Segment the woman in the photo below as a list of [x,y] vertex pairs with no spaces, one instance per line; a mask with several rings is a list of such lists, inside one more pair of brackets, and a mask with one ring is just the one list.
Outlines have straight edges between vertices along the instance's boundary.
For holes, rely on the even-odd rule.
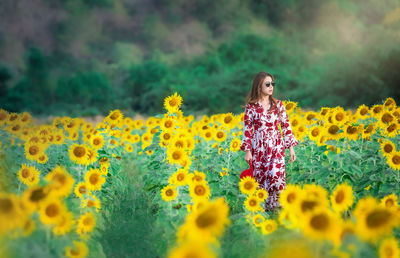
[[[246,98],[246,102],[244,118],[243,137],[240,149],[245,152],[245,161],[253,163],[253,174],[258,183],[260,188],[264,188],[268,193],[268,197],[265,202],[265,211],[274,211],[278,208],[281,208],[279,201],[279,196],[282,190],[286,188],[285,175],[285,149],[289,149],[290,153],[290,158],[289,162],[294,162],[296,158],[293,147],[299,143],[293,134],[286,110],[282,101],[274,98],[272,96],[275,85],[274,77],[270,74],[265,72],[259,72],[254,78],[250,92]],[[277,125],[280,124],[284,137],[284,141]]]

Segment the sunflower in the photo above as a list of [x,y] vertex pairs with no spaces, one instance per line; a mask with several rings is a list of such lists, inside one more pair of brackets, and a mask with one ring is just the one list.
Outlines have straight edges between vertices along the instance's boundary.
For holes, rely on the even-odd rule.
[[96,219],[92,212],[88,212],[81,215],[78,221],[77,233],[82,236],[83,235],[85,234],[93,231],[95,226],[96,226]]
[[164,101],[164,106],[168,113],[173,113],[179,110],[180,107],[182,103],[182,97],[175,92],[174,95],[168,96]]
[[344,183],[336,186],[335,190],[333,191],[331,197],[330,195],[330,199],[332,207],[335,212],[340,213],[350,208],[354,201],[353,190],[351,186],[346,182]]
[[260,205],[260,200],[255,196],[248,196],[244,202],[245,208],[250,211],[255,212],[259,211],[263,211],[262,207]]
[[227,136],[226,132],[223,130],[216,130],[213,135],[214,140],[216,140],[218,142],[222,142],[226,140]]
[[32,219],[27,219],[24,223],[23,228],[22,226],[23,231],[22,231],[21,235],[25,237],[31,235],[36,228],[36,224],[34,220]]
[[328,208],[319,206],[321,207],[317,207],[303,217],[300,222],[300,227],[306,236],[316,240],[329,240],[334,242],[339,234],[339,218],[335,216],[335,214],[331,212]]
[[85,145],[73,144],[69,149],[69,156],[71,160],[72,161],[77,164],[83,165],[87,165],[88,163],[88,150],[86,146]]
[[90,193],[86,182],[80,182],[75,186],[74,191],[75,195],[79,198],[83,198],[84,196],[84,194],[88,194]]
[[239,151],[240,150],[241,140],[235,137],[231,142],[230,145],[230,151],[235,152]]
[[60,200],[56,197],[50,197],[43,201],[43,202],[40,206],[39,210],[40,218],[43,224],[50,225],[54,225],[59,223],[61,219],[63,214],[67,211],[65,204]]
[[380,242],[378,251],[379,255],[380,258],[390,258],[399,257],[400,252],[397,238],[396,238],[392,236],[385,238]]
[[252,221],[253,223],[256,227],[260,227],[265,220],[264,216],[263,218],[263,215],[260,214],[256,214],[252,216]]
[[395,151],[396,153],[396,147],[394,143],[389,140],[383,140],[380,144],[380,150],[383,156],[387,158],[391,156]]
[[307,195],[311,197],[313,197],[324,200],[327,200],[328,194],[327,190],[321,186],[314,183],[310,184],[305,184],[303,187],[303,192]]
[[65,250],[65,256],[69,257],[70,258],[82,258],[86,257],[88,253],[88,249],[87,245],[84,242],[76,241],[74,239],[73,244],[74,242],[74,247],[66,247]]
[[167,151],[167,155],[168,159],[171,164],[179,164],[188,157],[184,150],[177,148],[169,148]]
[[301,216],[301,217],[308,213],[309,213],[319,206],[325,207],[329,207],[329,203],[326,197],[325,199],[324,199],[308,193],[304,190],[300,192],[300,193],[298,201],[295,202],[294,205],[289,207],[290,211],[295,213],[297,216]]
[[374,134],[375,134],[377,128],[375,124],[370,124],[366,126],[362,131],[362,138],[364,139],[368,139]]
[[266,200],[268,196],[268,192],[265,189],[261,188],[259,189],[257,189],[255,193],[255,195],[258,199],[260,201],[264,201]]
[[384,127],[384,135],[385,135],[392,138],[397,136],[400,128],[400,126],[399,122],[395,121],[391,123]]
[[369,113],[369,107],[363,104],[359,106],[356,111],[355,114],[358,120],[359,119],[364,119],[368,118],[370,114]]
[[25,185],[30,186],[35,185],[39,182],[40,176],[40,172],[34,167],[27,164],[22,164],[22,166],[20,170],[18,172],[18,177],[22,183],[23,182]]
[[294,204],[299,198],[300,194],[302,190],[300,186],[292,184],[287,184],[285,189],[281,192],[280,197],[280,202],[282,206],[282,207],[287,208],[294,205]]
[[384,111],[383,105],[375,105],[371,107],[370,111],[372,116],[378,119],[380,116]]
[[299,217],[292,211],[288,208],[284,207],[280,212],[278,218],[279,223],[289,229],[292,229],[297,227]]
[[194,181],[196,182],[190,182],[189,185],[189,194],[190,196],[194,201],[195,202],[199,200],[209,199],[210,195],[211,195],[210,191],[210,187],[208,186],[206,182],[198,182]]
[[96,150],[100,149],[104,146],[105,140],[104,142],[104,137],[102,135],[98,134],[96,135],[91,135],[91,137],[89,141],[90,145]]
[[337,140],[341,138],[342,134],[340,131],[341,129],[338,125],[334,124],[329,124],[324,126],[325,128],[325,136],[329,139]]
[[318,142],[320,137],[324,134],[323,129],[324,131],[324,128],[319,126],[314,126],[309,129],[309,133],[308,135],[310,139],[311,140],[315,142]]
[[186,169],[180,169],[174,173],[170,176],[171,181],[173,180],[175,185],[179,186],[184,185],[186,185],[188,183],[189,175]]
[[170,117],[165,117],[163,118],[162,119],[160,125],[161,130],[164,132],[172,132],[172,130],[176,128],[177,124],[176,120]]
[[113,125],[119,127],[120,127],[120,125],[123,120],[123,115],[121,111],[117,109],[117,110],[110,111],[109,115],[104,119],[104,121],[111,125]]
[[20,204],[20,200],[17,195],[13,194],[0,193],[0,235],[8,231],[18,227],[22,226],[24,219]]
[[393,227],[399,226],[400,220],[399,215],[392,209],[387,208],[378,204],[378,202],[375,198],[367,197],[362,198],[364,199],[359,200],[355,209],[354,214],[356,217],[357,222],[356,225],[356,230],[357,234],[361,239],[375,243],[380,237],[391,233]]
[[255,192],[258,186],[258,184],[254,177],[248,176],[247,176],[240,179],[239,186],[240,191],[244,194],[251,195]]
[[50,184],[51,194],[55,194],[57,196],[67,196],[69,195],[71,191],[75,181],[73,177],[68,173],[64,167],[58,166],[57,165],[50,173],[45,176],[45,180],[49,182],[50,182]]
[[86,172],[86,173],[84,177],[87,186],[90,191],[99,190],[101,190],[102,185],[104,184],[106,180],[102,175],[99,169],[93,169],[93,168]]
[[98,157],[98,153],[96,149],[93,149],[89,147],[87,149],[88,154],[87,159],[87,163],[88,165],[92,164],[97,161]]
[[272,219],[266,219],[260,226],[262,233],[262,234],[267,235],[265,234],[270,234],[276,230],[278,225],[276,221]]
[[195,182],[200,183],[205,182],[206,175],[205,173],[200,171],[194,170],[194,173],[190,173],[189,176],[190,179],[189,182]]
[[40,155],[44,153],[47,147],[48,146],[39,143],[31,142],[26,142],[24,146],[25,154],[26,158],[29,160],[37,160]]
[[230,111],[229,113],[223,114],[221,117],[220,121],[219,122],[223,125],[221,126],[229,130],[234,127],[234,123],[233,125],[234,120],[234,116]]
[[392,193],[392,194],[384,196],[379,203],[383,206],[387,208],[397,208],[399,206],[398,203],[398,198],[396,194]]
[[166,185],[161,191],[161,195],[162,199],[168,202],[176,199],[177,195],[176,187],[171,185]]
[[394,122],[395,118],[391,111],[383,111],[379,116],[377,119],[382,128],[383,127],[393,122]]
[[291,114],[296,108],[298,104],[298,102],[286,101],[281,101],[284,103],[286,112],[288,113],[286,114]]
[[212,201],[207,202],[197,210],[187,215],[185,223],[190,229],[191,235],[206,236],[214,236],[218,237],[222,235],[226,225],[232,224],[228,217],[229,213],[229,207],[224,198],[220,197]]
[[400,152],[396,151],[392,152],[387,158],[387,162],[390,167],[395,170],[400,170]]
[[356,126],[349,124],[347,124],[343,126],[344,136],[348,138],[347,139],[355,141],[358,140],[359,136],[359,132],[360,132],[362,128],[360,126]]
[[82,198],[81,201],[81,208],[89,208],[89,209],[93,207],[97,210],[95,211],[98,212],[101,207],[101,203],[95,195],[91,194],[90,193],[86,199]]
[[72,212],[68,211],[61,215],[61,217],[59,221],[53,229],[53,233],[57,236],[64,235],[71,231],[75,222],[73,218],[73,216]]
[[49,192],[49,187],[34,185],[25,190],[23,194],[22,195],[22,203],[24,207],[28,214],[29,214],[38,209],[40,204],[45,200],[46,200],[49,195],[50,191]]
[[8,119],[9,114],[8,113],[6,110],[2,109],[0,109],[0,125],[4,125]]

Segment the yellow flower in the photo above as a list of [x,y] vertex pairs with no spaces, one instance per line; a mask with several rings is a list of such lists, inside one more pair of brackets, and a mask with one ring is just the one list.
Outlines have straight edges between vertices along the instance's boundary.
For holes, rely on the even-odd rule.
[[90,144],[93,148],[97,150],[102,148],[104,145],[104,137],[102,135],[98,134],[96,135],[91,135],[91,137],[89,141]]
[[235,152],[240,150],[241,140],[237,138],[234,138],[231,142],[230,147],[230,151],[231,151]]
[[257,189],[255,193],[255,195],[258,199],[259,201],[263,201],[267,199],[268,195],[268,193],[265,189],[261,188],[259,189]]
[[396,148],[394,144],[394,143],[389,140],[383,140],[380,144],[380,150],[383,156],[387,158],[391,156],[395,151],[396,153]]
[[395,170],[400,170],[400,152],[396,151],[395,150],[392,154],[387,157],[387,162],[390,167]]
[[379,251],[378,249],[379,257],[382,258],[390,258],[399,257],[400,252],[399,249],[398,241],[395,237],[391,236],[382,240],[379,246]]
[[210,187],[204,182],[195,182],[197,181],[189,183],[189,194],[191,197],[195,202],[199,200],[209,199],[210,195],[211,195],[210,191]]
[[391,195],[384,196],[381,200],[380,204],[386,207],[387,208],[393,208],[398,207],[398,198],[396,194],[389,194]]
[[24,146],[25,154],[26,158],[29,160],[37,160],[40,155],[44,153],[47,147],[48,146],[39,143],[31,142],[26,142]]
[[162,199],[168,202],[176,199],[177,195],[176,187],[171,185],[166,185],[161,191],[161,193]]
[[331,204],[334,211],[338,213],[340,213],[350,208],[354,201],[353,190],[351,186],[346,182],[344,183],[336,186],[335,190],[333,191],[331,196],[330,197]]
[[100,170],[98,169],[93,169],[93,168],[86,172],[86,173],[84,178],[87,186],[90,191],[99,190],[101,190],[102,185],[104,184],[106,180],[101,174]]
[[266,219],[260,226],[261,230],[264,235],[266,234],[270,234],[276,230],[278,226],[276,221],[272,219]]
[[173,113],[178,111],[182,103],[182,97],[175,92],[174,95],[166,97],[164,101],[164,106],[168,113]]
[[177,148],[169,148],[167,151],[167,155],[169,162],[169,163],[174,164],[179,164],[188,157],[184,150]]
[[260,205],[260,200],[255,196],[248,196],[244,202],[245,208],[250,211],[254,212],[261,211],[263,210],[261,206]]
[[74,247],[66,247],[65,250],[65,256],[69,257],[70,258],[82,258],[86,257],[88,253],[88,249],[87,245],[84,242],[76,241],[74,239],[73,244],[74,242]]
[[258,186],[258,184],[255,178],[248,176],[241,178],[239,184],[239,188],[241,192],[248,195],[252,195],[256,190]]
[[256,214],[252,216],[252,219],[253,223],[256,227],[260,227],[265,220],[264,216],[263,218],[263,215],[260,214]]
[[70,158],[74,163],[82,165],[88,165],[88,150],[86,146],[84,145],[73,144],[69,149],[69,154]]
[[299,198],[300,194],[302,190],[300,187],[300,186],[292,184],[287,184],[285,189],[281,192],[280,198],[280,202],[283,208],[288,208],[294,204]]
[[89,194],[90,193],[88,189],[87,184],[86,182],[80,182],[75,186],[74,191],[75,195],[80,198],[81,198],[85,197],[82,195],[87,194]]
[[73,177],[68,173],[64,167],[56,166],[50,173],[45,176],[45,180],[49,182],[50,182],[50,184],[51,194],[55,194],[57,196],[68,196],[72,190],[75,181]]
[[81,215],[78,221],[78,224],[77,233],[81,235],[81,236],[85,234],[93,231],[95,226],[96,226],[96,219],[92,212],[88,212],[86,213]]
[[62,216],[66,211],[66,207],[62,201],[55,197],[50,197],[43,201],[43,202],[40,206],[39,215],[40,213],[40,220],[41,220],[43,224],[50,225],[58,224],[61,220]]
[[189,175],[186,169],[179,169],[179,170],[172,174],[170,177],[171,180],[174,180],[174,184],[178,186],[186,185],[188,181],[189,177]]
[[101,203],[95,195],[91,194],[85,199],[83,197],[81,200],[81,208],[90,208],[94,207],[96,210],[97,213],[101,207]]
[[30,186],[35,185],[39,182],[40,172],[34,167],[27,164],[22,164],[22,166],[20,170],[18,172],[18,177],[25,185]]
[[167,251],[169,252],[168,253],[167,257],[170,258],[194,257],[215,258],[218,256],[209,248],[208,244],[200,241],[201,242],[194,240],[189,240],[178,246],[176,246]]
[[60,235],[64,235],[71,231],[75,222],[74,223],[72,211],[71,213],[69,210],[61,215],[61,217],[59,221],[53,229],[53,233],[58,236]]
[[216,130],[213,135],[214,140],[219,141],[217,142],[222,142],[226,140],[227,136],[226,132],[223,130]]
[[17,195],[13,194],[0,193],[0,236],[7,232],[17,227],[21,227],[25,218],[22,210],[21,209],[20,200]]

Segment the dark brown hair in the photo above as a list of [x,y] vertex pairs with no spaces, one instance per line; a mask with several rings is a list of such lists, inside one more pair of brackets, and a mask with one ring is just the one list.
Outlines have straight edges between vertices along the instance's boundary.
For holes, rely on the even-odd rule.
[[[262,84],[265,78],[268,76],[272,78],[272,81],[276,81],[273,75],[269,73],[265,72],[260,72],[255,75],[255,76],[252,83],[252,86],[245,100],[245,105],[248,104],[255,104],[260,98],[262,94],[261,95],[262,88]],[[276,107],[278,112],[279,117],[280,116],[280,112],[278,108],[277,109],[278,100],[271,95],[270,97],[269,95],[269,100],[271,104],[269,111],[273,108]]]

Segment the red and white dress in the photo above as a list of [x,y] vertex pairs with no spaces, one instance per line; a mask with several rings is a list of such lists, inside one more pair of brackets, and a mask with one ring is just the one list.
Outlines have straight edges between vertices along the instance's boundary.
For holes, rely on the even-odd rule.
[[[240,148],[244,152],[251,149],[253,166],[253,175],[258,183],[260,188],[264,188],[268,193],[268,197],[265,202],[265,210],[272,210],[281,206],[279,202],[279,196],[282,190],[286,189],[285,172],[285,149],[299,144],[293,133],[286,110],[282,101],[278,100],[277,105],[269,111],[264,109],[262,105],[258,102],[254,104],[247,104],[245,108],[242,144]],[[280,123],[284,139],[278,127]],[[277,109],[282,113],[279,119]]]

